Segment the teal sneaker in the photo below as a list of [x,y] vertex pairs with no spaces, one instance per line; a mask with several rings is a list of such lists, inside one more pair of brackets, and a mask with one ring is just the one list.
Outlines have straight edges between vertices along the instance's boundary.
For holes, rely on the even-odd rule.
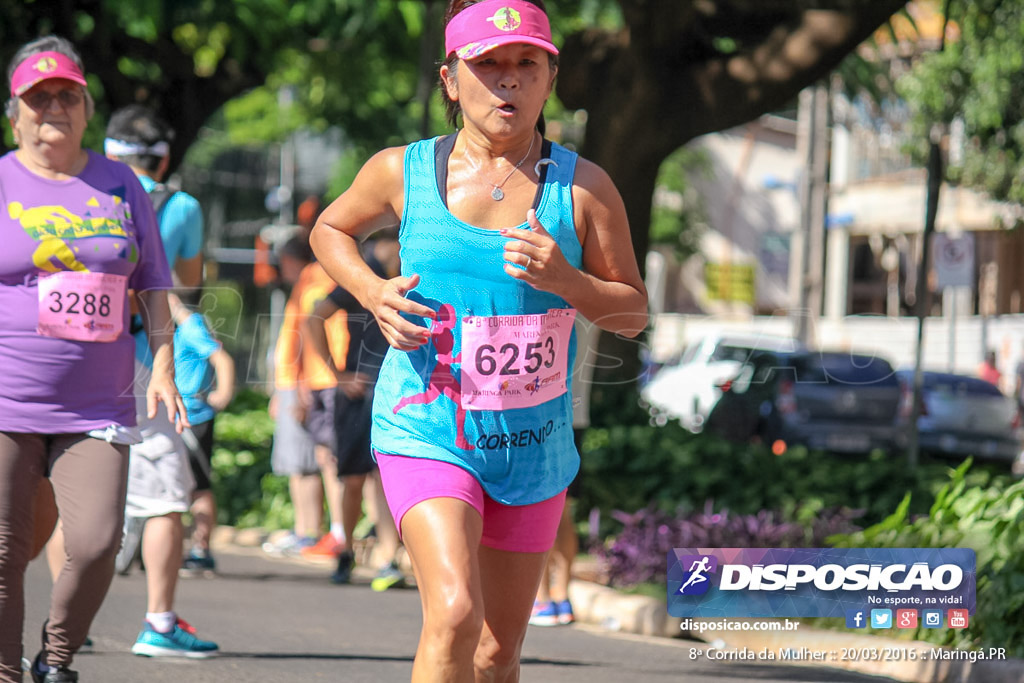
[[194,629],[186,630],[183,625],[187,626],[186,622],[179,620],[172,631],[165,633],[161,633],[155,630],[149,622],[145,622],[144,626],[131,650],[133,654],[151,657],[166,657],[205,658],[216,656],[218,649],[218,645],[210,641],[202,640],[195,635]]
[[382,567],[371,581],[371,589],[376,592],[383,592],[391,588],[398,587],[404,587],[405,583],[405,577],[394,562]]

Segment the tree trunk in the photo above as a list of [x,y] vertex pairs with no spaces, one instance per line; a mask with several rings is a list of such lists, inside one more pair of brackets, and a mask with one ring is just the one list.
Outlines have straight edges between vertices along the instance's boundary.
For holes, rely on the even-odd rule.
[[[801,3],[736,3],[730,7],[749,16],[702,17],[693,5],[672,0],[620,0],[627,27],[616,33],[591,29],[568,36],[563,49],[557,91],[562,102],[571,109],[586,109],[588,117],[582,155],[606,169],[618,188],[627,210],[635,255],[644,274],[655,180],[661,163],[674,151],[694,137],[739,125],[790,103],[800,90],[824,76],[904,4],[906,0],[860,0],[835,4],[839,9],[801,9]],[[597,381],[620,383],[634,381],[639,375],[638,342],[602,335],[600,352],[618,361],[615,368],[596,372]],[[724,23],[749,29],[738,49],[724,54],[711,47],[707,32],[714,21],[719,31]],[[786,10],[788,17],[775,16],[768,27],[751,36],[752,17],[759,12]]]

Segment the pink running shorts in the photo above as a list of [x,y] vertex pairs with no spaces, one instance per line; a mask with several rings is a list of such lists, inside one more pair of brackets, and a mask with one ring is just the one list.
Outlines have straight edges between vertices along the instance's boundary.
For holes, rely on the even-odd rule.
[[428,499],[446,497],[464,501],[476,509],[483,520],[482,545],[499,550],[514,552],[545,552],[552,547],[562,515],[566,491],[538,503],[521,506],[504,505],[490,498],[473,475],[456,465],[432,459],[386,454],[374,451],[386,499],[400,534],[403,517],[413,506]]

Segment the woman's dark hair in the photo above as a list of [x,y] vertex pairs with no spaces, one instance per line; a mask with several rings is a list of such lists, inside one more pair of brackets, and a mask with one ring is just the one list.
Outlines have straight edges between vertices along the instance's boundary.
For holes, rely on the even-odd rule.
[[291,237],[277,250],[277,257],[287,256],[309,264],[313,259],[313,254],[309,242],[298,237]]
[[[439,84],[448,122],[454,127],[457,127],[458,119],[461,110],[456,102],[449,97],[444,81],[439,78]],[[450,0],[444,18],[445,28],[455,16],[469,7],[484,0]],[[442,63],[447,66],[453,77],[456,75],[459,58],[453,54],[446,56]],[[550,69],[558,69],[558,56],[547,52]],[[542,136],[545,135],[546,123],[542,112],[537,123],[537,127]],[[525,0],[539,8],[547,14],[544,0]]]
[[[170,143],[174,137],[174,130],[151,109],[142,105],[134,104],[121,108],[112,114],[106,129],[106,137],[129,143],[150,147],[161,142]],[[155,173],[164,157],[148,154],[119,155],[120,160],[128,164],[142,169],[148,173]]]

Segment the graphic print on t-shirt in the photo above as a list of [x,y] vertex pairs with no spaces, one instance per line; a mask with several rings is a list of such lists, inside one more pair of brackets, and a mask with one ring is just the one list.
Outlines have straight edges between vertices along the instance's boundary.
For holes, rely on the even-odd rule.
[[9,217],[19,223],[26,234],[39,244],[32,255],[33,264],[41,270],[53,273],[68,270],[89,273],[89,269],[80,259],[79,252],[82,246],[73,243],[78,240],[93,238],[110,238],[107,242],[89,245],[97,252],[103,249],[113,249],[118,257],[134,263],[138,260],[137,250],[128,242],[124,224],[129,218],[127,207],[117,195],[113,195],[108,198],[114,205],[104,209],[95,195],[90,197],[81,216],[62,205],[43,205],[28,207],[17,201],[10,202],[6,208]]
[[429,404],[444,395],[455,403],[456,413],[456,447],[465,450],[474,450],[473,446],[465,437],[465,421],[466,413],[461,404],[461,387],[452,370],[452,364],[461,363],[461,353],[451,356],[455,345],[453,330],[455,326],[456,318],[454,307],[449,304],[443,304],[440,308],[431,329],[431,342],[436,350],[436,364],[428,379],[426,391],[402,398],[392,409],[395,415],[404,407],[411,404]]
[[138,254],[124,227],[128,216],[127,206],[118,195],[104,195],[105,207],[93,194],[85,201],[80,214],[63,205],[51,204],[28,206],[19,201],[9,202],[6,207],[8,217],[18,223],[28,237],[38,243],[31,255],[32,265],[47,274],[40,276],[38,294],[39,303],[37,332],[45,336],[92,342],[112,342],[120,336],[123,328],[123,313],[127,276],[100,271],[96,267],[116,260],[138,261]]

